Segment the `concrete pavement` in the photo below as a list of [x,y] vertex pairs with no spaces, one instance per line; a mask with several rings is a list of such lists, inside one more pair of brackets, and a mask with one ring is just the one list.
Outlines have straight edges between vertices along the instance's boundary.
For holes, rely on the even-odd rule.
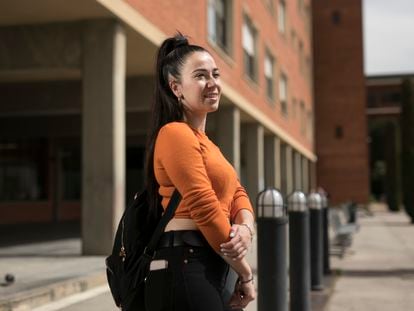
[[340,276],[337,281],[332,295],[324,311],[352,311],[356,310],[373,311],[407,311],[414,310],[414,225],[410,224],[409,219],[404,212],[392,213],[385,210],[384,206],[374,205],[370,208],[374,213],[374,217],[360,218],[361,228],[355,237],[353,244],[343,259],[332,258],[332,267],[340,271]]

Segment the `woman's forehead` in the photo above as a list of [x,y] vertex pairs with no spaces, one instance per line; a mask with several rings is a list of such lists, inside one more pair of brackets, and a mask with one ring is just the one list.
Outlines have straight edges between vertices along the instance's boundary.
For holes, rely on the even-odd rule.
[[197,69],[206,69],[213,70],[217,68],[216,64],[212,56],[207,52],[193,52],[188,58],[184,66],[188,71],[193,71]]

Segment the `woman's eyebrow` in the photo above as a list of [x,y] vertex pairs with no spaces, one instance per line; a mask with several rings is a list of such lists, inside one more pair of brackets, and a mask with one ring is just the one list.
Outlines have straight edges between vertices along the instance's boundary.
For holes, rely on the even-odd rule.
[[[194,72],[191,73],[200,72],[208,72],[208,70],[204,68],[198,68],[192,71]],[[217,68],[212,68],[214,69],[211,71],[215,72],[220,70]]]

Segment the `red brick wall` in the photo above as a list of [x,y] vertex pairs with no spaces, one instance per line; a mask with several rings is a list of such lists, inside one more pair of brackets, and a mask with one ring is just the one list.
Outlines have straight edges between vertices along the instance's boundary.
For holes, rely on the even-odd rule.
[[[317,183],[329,192],[333,204],[348,200],[353,200],[365,204],[369,198],[369,169],[367,141],[367,124],[365,110],[365,81],[363,71],[362,11],[361,1],[337,0],[320,0],[313,2],[314,50],[315,123],[316,139],[316,152],[318,157],[317,168]],[[340,13],[340,20],[338,25],[334,24],[332,15],[335,10]],[[343,130],[343,138],[336,138],[336,129],[339,125]]]
[[[276,60],[275,65],[278,73],[282,70],[287,73],[289,82],[289,97],[303,100],[307,111],[312,111],[312,91],[309,83],[299,69],[299,60],[297,48],[292,48],[291,35],[292,26],[303,42],[305,54],[311,56],[311,34],[306,30],[304,14],[300,14],[297,7],[297,1],[286,1],[288,23],[286,37],[280,34],[277,27],[277,0],[273,1],[275,6],[274,14],[270,13],[265,0],[257,0],[243,1],[233,0],[233,54],[228,58],[223,56],[207,41],[207,0],[190,1],[184,0],[171,1],[161,0],[124,0],[151,22],[168,35],[172,35],[178,30],[185,34],[190,36],[192,42],[206,47],[213,55],[221,71],[223,80],[252,103],[258,107],[275,122],[310,150],[313,151],[312,143],[300,131],[300,117],[292,118],[291,112],[287,118],[282,115],[279,103],[273,107],[269,105],[266,96],[263,62],[264,62],[265,46],[271,51]],[[243,57],[241,41],[241,29],[244,13],[250,17],[258,31],[258,52],[259,56],[258,67],[258,84],[251,83],[245,76],[243,70]],[[306,5],[310,7],[310,1],[304,1]],[[276,80],[276,93],[279,87]],[[289,110],[291,110],[291,102],[289,102]]]

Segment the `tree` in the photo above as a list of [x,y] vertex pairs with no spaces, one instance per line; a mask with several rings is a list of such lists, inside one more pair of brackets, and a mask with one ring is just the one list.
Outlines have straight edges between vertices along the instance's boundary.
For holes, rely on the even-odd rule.
[[402,187],[403,189],[403,203],[406,211],[411,219],[411,223],[414,223],[414,187],[413,189],[414,181],[414,92],[413,81],[410,79],[404,79],[402,86],[402,99],[401,122],[401,133],[402,137],[401,142]]

